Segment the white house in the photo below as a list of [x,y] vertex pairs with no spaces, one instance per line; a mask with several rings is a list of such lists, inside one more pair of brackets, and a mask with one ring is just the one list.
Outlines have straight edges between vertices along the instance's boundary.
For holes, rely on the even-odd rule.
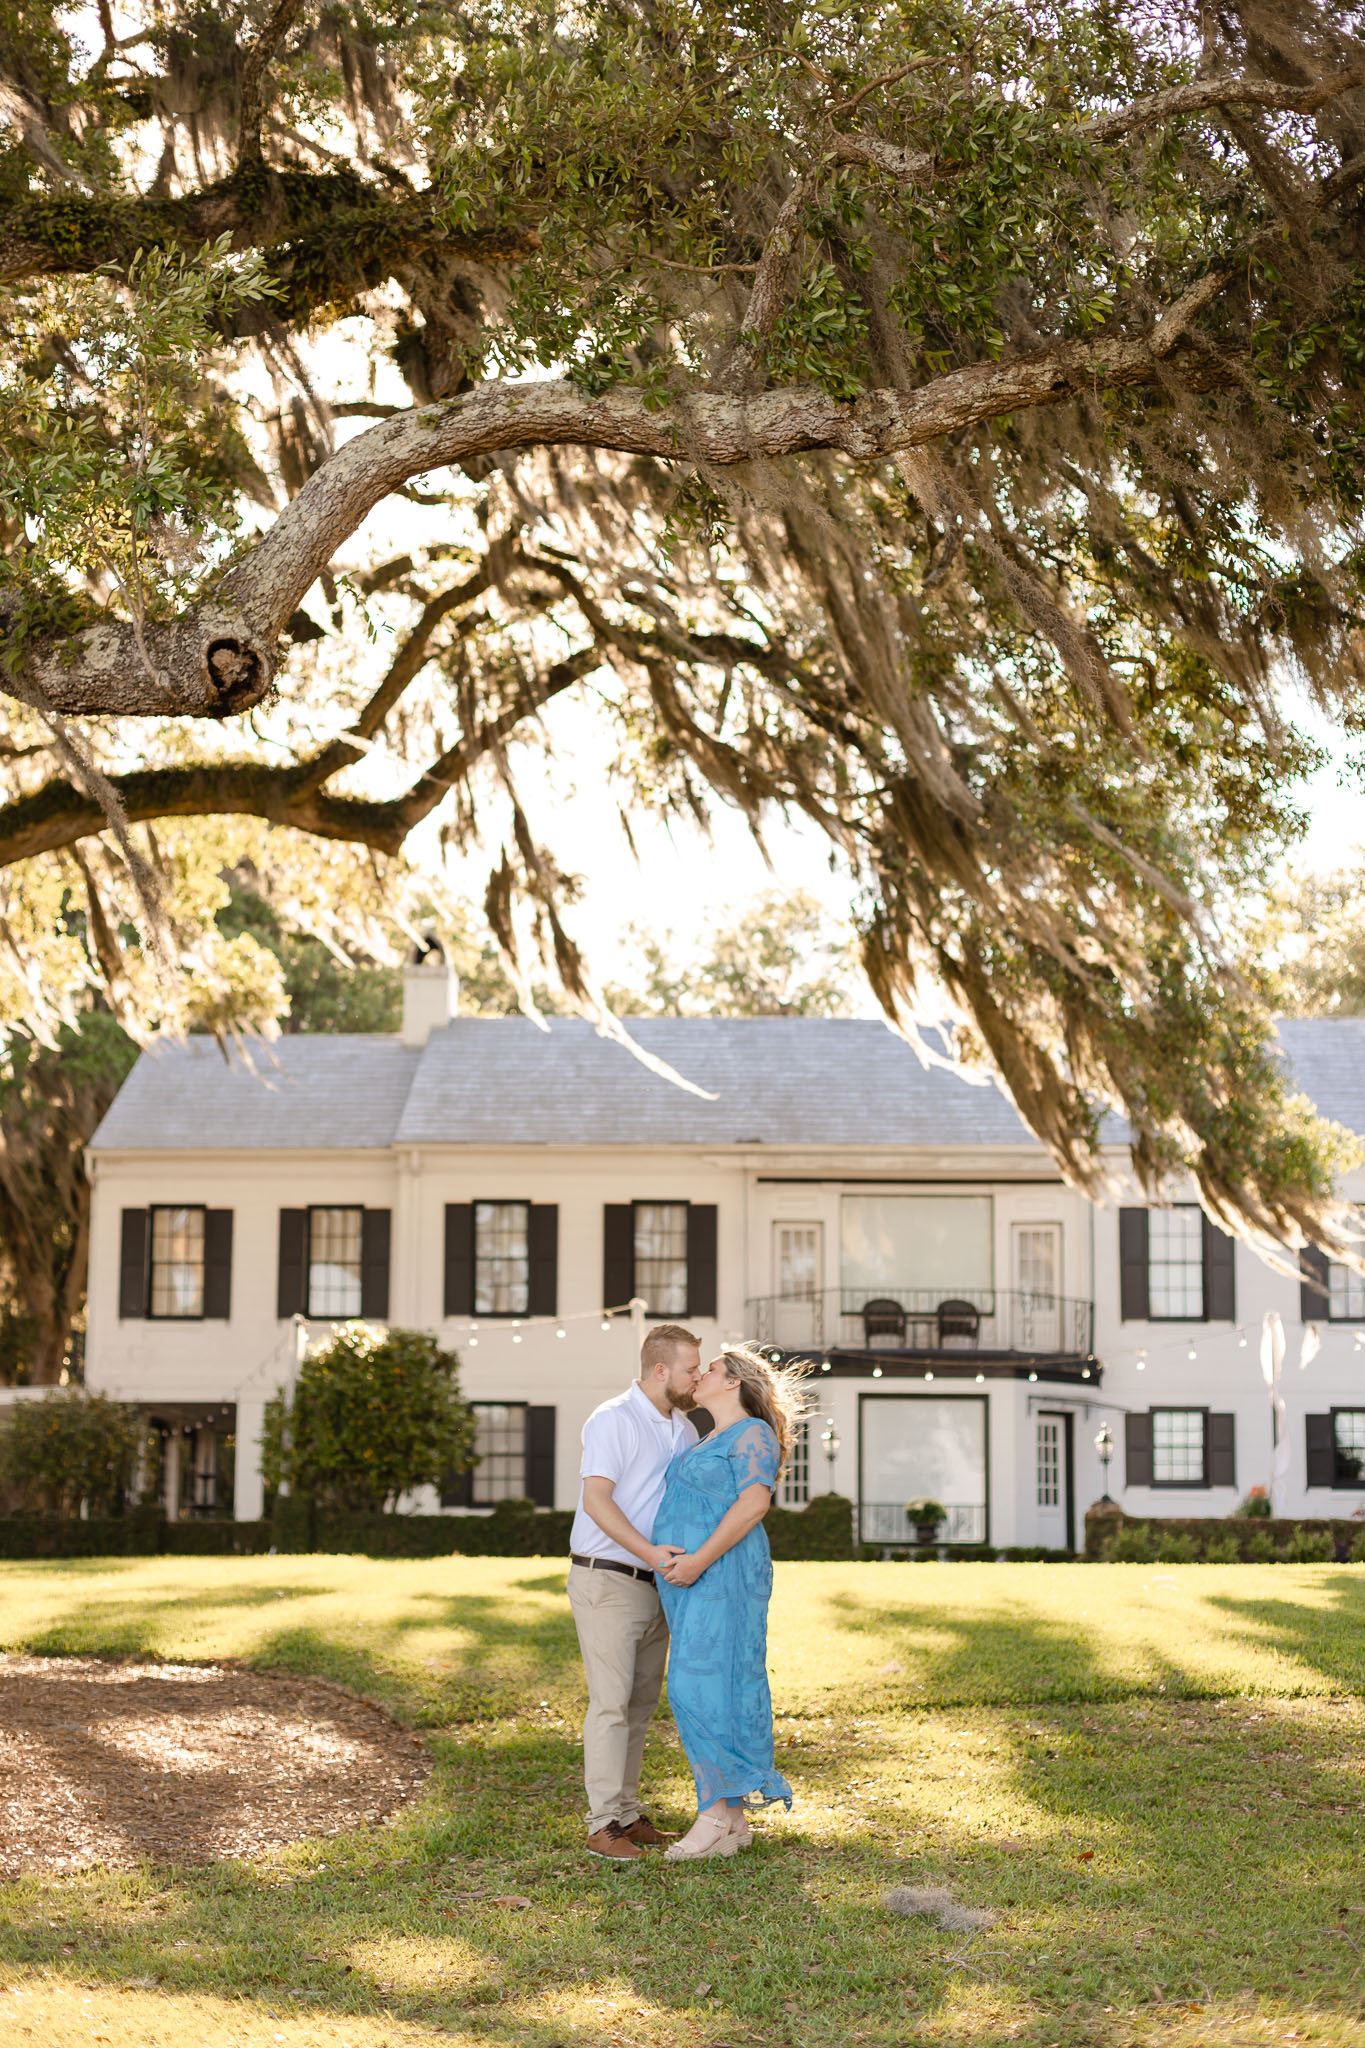
[[[639,1043],[707,1092],[688,1094],[579,1021],[453,1018],[444,966],[409,968],[402,1035],[290,1037],[243,1058],[200,1038],[143,1054],[94,1139],[87,1381],[144,1407],[165,1432],[168,1511],[261,1513],[258,1441],[265,1401],[293,1372],[300,1338],[352,1315],[433,1329],[461,1355],[463,1388],[478,1407],[480,1464],[442,1503],[463,1512],[511,1495],[571,1506],[582,1420],[634,1370],[630,1302],[697,1328],[705,1346],[745,1334],[812,1356],[814,1411],[785,1495],[792,1504],[833,1487],[855,1499],[863,1541],[905,1541],[905,1500],[926,1493],[946,1502],[952,1540],[1070,1547],[1103,1481],[1093,1439],[1107,1421],[1119,1446],[1109,1484],[1132,1512],[1221,1515],[1270,1471],[1272,1421],[1257,1356],[1265,1311],[1279,1310],[1288,1340],[1289,1513],[1348,1514],[1365,1501],[1365,1285],[1344,1269],[1320,1270],[1321,1292],[1302,1291],[1208,1227],[1196,1206],[1096,1208],[1070,1189],[998,1091],[922,1065],[877,1021],[811,1019],[636,1020]],[[1328,1115],[1365,1132],[1365,1020],[1286,1024],[1282,1040],[1298,1081]],[[1322,1333],[1317,1357],[1299,1374],[1305,1319]],[[220,1449],[236,1436],[235,1486]]]

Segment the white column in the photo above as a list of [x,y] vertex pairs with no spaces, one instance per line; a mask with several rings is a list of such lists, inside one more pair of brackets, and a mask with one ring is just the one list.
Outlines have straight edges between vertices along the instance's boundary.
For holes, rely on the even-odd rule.
[[261,1441],[265,1404],[262,1399],[238,1401],[236,1412],[236,1455],[234,1501],[234,1518],[242,1520],[260,1520],[263,1513],[263,1488],[261,1472]]
[[179,1518],[182,1462],[184,1451],[184,1440],[178,1427],[170,1431],[166,1441],[164,1468],[164,1499],[166,1519],[173,1521]]

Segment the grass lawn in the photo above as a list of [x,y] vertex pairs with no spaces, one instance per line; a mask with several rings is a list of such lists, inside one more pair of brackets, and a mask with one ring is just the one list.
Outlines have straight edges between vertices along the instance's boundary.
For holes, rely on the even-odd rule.
[[[204,2048],[399,2048],[473,2042],[531,2048],[740,2048],[744,2043],[949,2048],[962,2044],[1365,2044],[1365,1569],[1349,1567],[779,1565],[771,1642],[779,1758],[799,1796],[747,1857],[699,1866],[602,1866],[581,1855],[580,1679],[561,1566],[548,1560],[286,1558],[8,1564],[0,1594],[0,1647],[221,1658],[341,1679],[423,1729],[437,1763],[431,1790],[396,1823],[281,1852],[264,1863],[24,1881],[0,1888],[0,2042]],[[883,1908],[888,1887],[945,1885],[962,1904],[994,1908],[997,1925],[967,1937]],[[669,1723],[661,1716],[646,1769],[655,1815],[687,1819],[689,1780]]]

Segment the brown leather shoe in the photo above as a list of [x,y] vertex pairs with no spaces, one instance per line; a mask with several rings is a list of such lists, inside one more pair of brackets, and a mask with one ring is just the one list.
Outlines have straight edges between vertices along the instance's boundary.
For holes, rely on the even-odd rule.
[[589,1854],[606,1860],[625,1861],[642,1858],[644,1853],[621,1827],[618,1821],[612,1821],[586,1839]]
[[661,1848],[673,1840],[674,1836],[664,1834],[657,1829],[647,1816],[641,1815],[622,1831],[628,1839],[643,1849]]

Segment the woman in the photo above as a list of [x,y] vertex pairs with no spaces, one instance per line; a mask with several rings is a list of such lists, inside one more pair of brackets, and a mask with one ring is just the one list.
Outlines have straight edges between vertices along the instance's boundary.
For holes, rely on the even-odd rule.
[[771,1705],[766,1668],[767,1611],[772,1587],[771,1557],[761,1525],[791,1446],[794,1424],[802,1410],[798,1369],[775,1367],[755,1346],[728,1348],[707,1367],[695,1389],[695,1402],[713,1417],[713,1432],[672,1459],[653,1532],[654,1543],[685,1546],[656,1581],[671,1634],[668,1698],[695,1779],[699,1812],[692,1829],[665,1852],[669,1861],[732,1855],[753,1843],[744,1804],[792,1803],[791,1788],[774,1767]]

